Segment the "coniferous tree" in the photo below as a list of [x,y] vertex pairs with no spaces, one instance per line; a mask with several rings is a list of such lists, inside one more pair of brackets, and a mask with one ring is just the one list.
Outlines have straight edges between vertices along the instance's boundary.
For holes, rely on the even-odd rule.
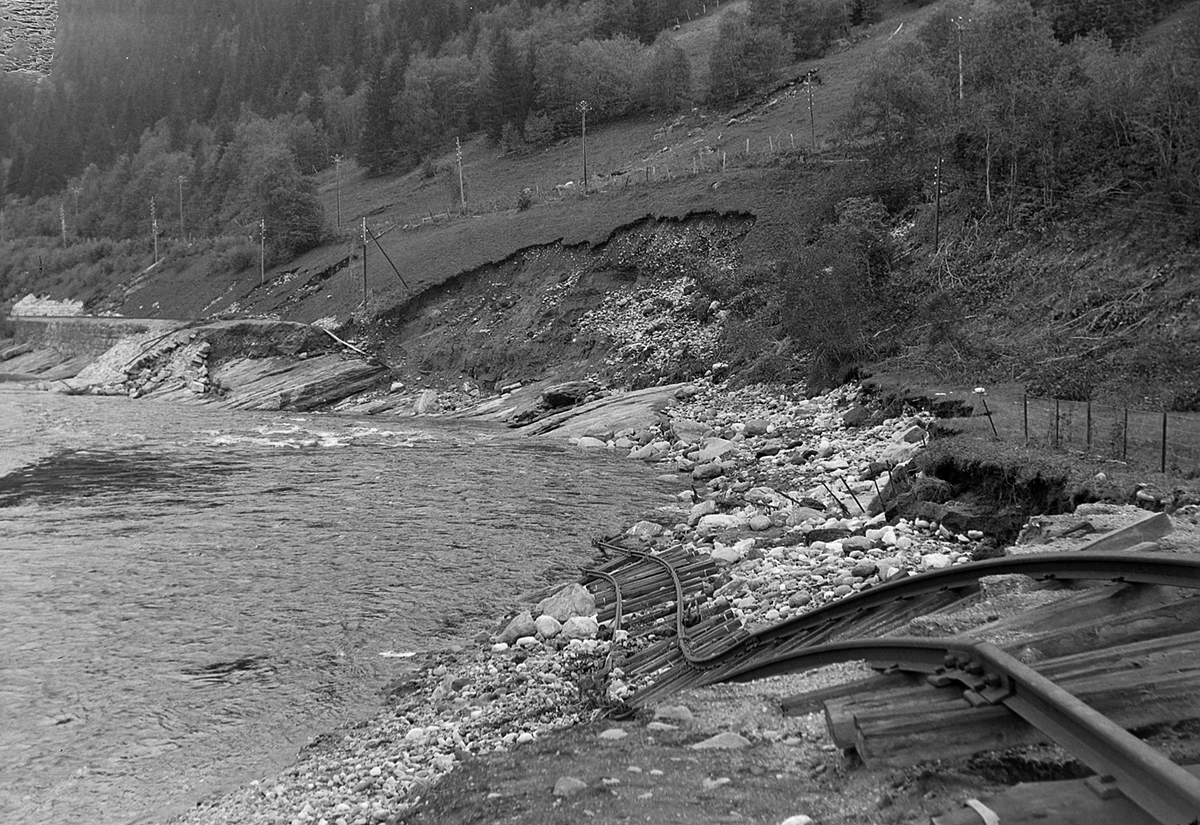
[[527,60],[523,58],[513,41],[511,33],[506,29],[501,29],[496,36],[489,54],[489,70],[481,85],[481,104],[480,109],[483,113],[483,124],[491,140],[498,141],[507,123],[518,129],[522,128],[529,111],[532,94],[532,81]]
[[369,176],[378,176],[395,170],[400,160],[400,154],[396,139],[397,125],[393,104],[402,90],[402,73],[395,60],[381,59],[368,84],[364,104],[363,129],[360,138],[357,158]]

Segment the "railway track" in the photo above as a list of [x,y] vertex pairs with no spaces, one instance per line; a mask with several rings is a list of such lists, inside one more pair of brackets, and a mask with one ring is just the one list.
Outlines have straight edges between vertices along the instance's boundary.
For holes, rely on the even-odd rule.
[[[1131,551],[1096,550],[1009,557],[966,564],[882,584],[769,627],[748,631],[732,611],[713,612],[709,606],[718,569],[709,558],[678,546],[654,555],[613,542],[598,542],[612,560],[583,574],[596,598],[600,621],[612,621],[615,642],[612,666],[641,686],[626,702],[634,709],[659,702],[680,690],[727,681],[749,681],[839,662],[865,661],[885,676],[783,700],[787,714],[825,708],[831,735],[841,747],[856,749],[869,766],[911,762],[934,741],[940,755],[963,755],[1004,743],[1050,738],[1098,773],[1104,792],[1122,794],[1155,823],[1185,825],[1200,820],[1200,779],[1129,733],[1127,729],[1200,717],[1200,557],[1148,552],[1142,544]],[[947,638],[896,637],[914,618],[958,610],[976,597],[983,577],[1018,574],[1065,591],[1060,600],[992,628],[994,637],[1021,628],[1018,643],[989,642],[987,627]],[[962,734],[974,725],[987,732],[979,737]],[[1031,648],[1042,658],[1032,666],[1025,661]]]

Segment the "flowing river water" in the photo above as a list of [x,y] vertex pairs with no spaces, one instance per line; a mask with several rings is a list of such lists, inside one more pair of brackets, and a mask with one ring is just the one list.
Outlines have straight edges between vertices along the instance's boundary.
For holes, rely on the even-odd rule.
[[569,578],[592,557],[590,541],[679,489],[625,460],[511,438],[501,428],[424,421],[306,414],[231,412],[111,398],[75,397],[0,388],[0,821],[12,823],[153,823],[216,793],[283,767],[315,735],[378,708],[381,688],[413,663],[402,654],[468,642],[516,604],[517,596]]

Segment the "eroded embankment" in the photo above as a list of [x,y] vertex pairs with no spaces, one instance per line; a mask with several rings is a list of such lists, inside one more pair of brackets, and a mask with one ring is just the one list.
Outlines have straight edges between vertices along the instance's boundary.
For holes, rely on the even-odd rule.
[[724,317],[701,293],[696,281],[734,271],[741,263],[739,243],[754,222],[749,216],[696,215],[676,221],[642,220],[598,246],[555,244],[524,249],[504,261],[475,269],[429,290],[396,311],[385,315],[369,334],[385,354],[385,359],[411,380],[469,378],[485,390],[556,374],[595,375],[605,382],[642,385],[703,373],[711,365]]
[[212,403],[240,409],[284,409],[307,410],[327,407],[343,398],[365,390],[384,379],[386,368],[376,361],[361,357],[320,327],[289,322],[240,320],[191,325],[181,328],[154,329],[125,337],[69,377],[45,384],[45,388],[73,394],[124,395],[185,402]]

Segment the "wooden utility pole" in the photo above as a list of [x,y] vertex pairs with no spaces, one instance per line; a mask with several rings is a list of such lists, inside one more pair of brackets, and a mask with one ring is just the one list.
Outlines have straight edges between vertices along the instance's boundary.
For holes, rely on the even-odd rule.
[[185,234],[184,211],[183,206],[183,184],[186,178],[181,174],[177,179],[178,183],[180,235],[181,239],[186,237]]
[[805,85],[807,89],[808,103],[810,118],[810,134],[812,146],[815,152],[817,146],[815,136],[815,123],[813,105],[813,100],[812,79],[810,75],[805,81]]
[[587,151],[586,150],[586,115],[592,109],[586,100],[581,100],[577,105],[577,109],[581,114],[581,132],[582,144],[583,166],[583,191],[586,196],[588,189]]
[[67,237],[65,217],[65,208],[61,203],[59,208],[60,216],[60,220],[62,244],[65,248],[67,245]]
[[942,162],[940,151],[935,168],[935,225],[934,232],[935,254],[937,254],[940,241],[940,188],[941,181],[940,174]]
[[155,202],[152,197],[150,202],[152,222],[152,234],[154,254],[154,263],[157,264],[158,260],[158,231]]
[[343,158],[340,154],[334,154],[333,159],[335,166],[335,195],[336,203],[337,225],[340,230],[342,220],[341,213],[340,190],[340,164]]
[[466,203],[465,200],[465,193],[463,177],[463,158],[460,140],[456,136],[456,159],[460,192],[460,206],[465,210]]
[[265,285],[265,218],[260,218],[260,286]]
[[957,33],[958,57],[958,95],[960,103],[963,99],[964,95],[963,89],[964,85],[963,50],[962,41],[963,31],[966,23],[971,22],[961,17],[958,17],[953,20]]
[[362,219],[362,289],[363,297],[362,302],[365,310],[367,303],[367,226],[365,215]]

